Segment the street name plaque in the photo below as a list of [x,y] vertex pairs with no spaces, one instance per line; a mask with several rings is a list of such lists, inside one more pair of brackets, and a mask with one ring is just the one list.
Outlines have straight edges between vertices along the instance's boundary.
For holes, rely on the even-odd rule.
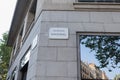
[[50,28],[49,31],[49,39],[68,39],[68,28]]

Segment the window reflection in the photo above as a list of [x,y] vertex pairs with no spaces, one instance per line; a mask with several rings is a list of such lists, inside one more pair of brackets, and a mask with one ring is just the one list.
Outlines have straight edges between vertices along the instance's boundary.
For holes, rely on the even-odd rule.
[[93,79],[98,80],[98,79],[103,80],[103,79],[107,80],[112,79],[117,75],[115,74],[120,74],[120,36],[104,35],[106,36],[102,35],[80,35],[80,56],[81,58],[80,62],[81,72],[81,76],[82,80],[88,79],[92,79],[93,80]]

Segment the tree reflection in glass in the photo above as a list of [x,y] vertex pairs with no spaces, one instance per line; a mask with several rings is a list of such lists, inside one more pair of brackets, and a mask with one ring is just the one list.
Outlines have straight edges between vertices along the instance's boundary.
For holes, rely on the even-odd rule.
[[[111,75],[115,76],[115,74],[119,74],[120,72],[119,67],[120,69],[120,36],[116,36],[104,35],[106,36],[100,35],[80,35],[80,47],[81,53],[80,51],[81,59],[81,75],[82,79],[108,79],[108,78],[110,79],[112,78],[113,80],[113,77],[111,76],[110,75]],[[109,77],[109,76],[111,77],[109,78]],[[119,72],[116,72],[117,71]]]

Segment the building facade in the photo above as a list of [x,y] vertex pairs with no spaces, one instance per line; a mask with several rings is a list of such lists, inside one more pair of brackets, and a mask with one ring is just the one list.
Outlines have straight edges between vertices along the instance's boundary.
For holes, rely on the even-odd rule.
[[86,80],[84,79],[97,80],[109,80],[108,77],[107,77],[105,72],[97,68],[95,64],[93,63],[88,63],[81,61],[80,65],[81,63],[81,79],[82,79]]
[[110,34],[119,35],[120,29],[120,6],[119,0],[18,0],[17,3],[16,8],[11,26],[9,33],[9,35],[7,45],[12,47],[13,49],[11,55],[10,64],[8,73],[7,78],[7,80],[81,80],[79,58],[80,60],[79,53],[79,43],[78,38],[79,34]]
[[82,61],[81,62],[81,79],[96,79],[95,76],[95,74],[89,66],[89,64]]
[[115,76],[114,79],[115,80],[120,80],[120,74],[119,74]]

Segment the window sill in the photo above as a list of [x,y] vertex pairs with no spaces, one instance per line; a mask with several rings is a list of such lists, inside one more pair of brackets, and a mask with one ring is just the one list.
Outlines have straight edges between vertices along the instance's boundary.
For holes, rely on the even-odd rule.
[[107,3],[103,2],[105,3],[101,2],[75,2],[74,4],[73,2],[74,9],[77,10],[88,10],[86,11],[90,10],[101,11],[120,11],[120,3],[109,3],[105,2]]

